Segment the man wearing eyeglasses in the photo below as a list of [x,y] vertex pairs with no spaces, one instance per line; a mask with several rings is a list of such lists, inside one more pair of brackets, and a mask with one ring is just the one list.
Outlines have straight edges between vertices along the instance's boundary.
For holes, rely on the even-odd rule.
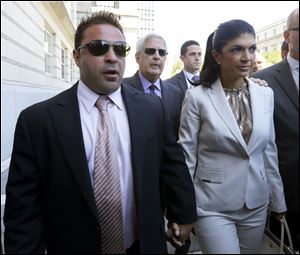
[[178,89],[171,84],[160,79],[162,73],[165,65],[166,59],[168,53],[166,43],[164,39],[160,34],[150,33],[139,39],[136,46],[136,51],[135,55],[136,61],[139,67],[138,71],[131,77],[125,78],[123,79],[123,83],[131,86],[143,92],[157,96],[161,98],[164,105],[172,127],[177,137],[178,135],[179,123],[180,119],[181,105],[183,97]]
[[274,120],[279,161],[279,167],[284,187],[287,210],[286,216],[292,236],[294,247],[299,251],[299,174],[299,7],[289,15],[287,22],[287,28],[284,32],[284,38],[289,46],[289,52],[287,57],[280,62],[255,74],[254,76],[266,80],[274,92],[275,107]]
[[5,231],[5,252],[11,254],[51,253],[112,254],[167,253],[163,203],[161,199],[161,186],[165,191],[165,198],[167,202],[167,217],[171,223],[168,238],[180,244],[186,240],[196,218],[196,211],[194,190],[184,158],[175,137],[169,129],[163,107],[158,97],[147,95],[129,86],[121,86],[125,65],[125,58],[130,48],[125,41],[122,27],[114,14],[102,11],[82,20],[76,31],[73,55],[77,65],[80,69],[80,79],[73,87],[46,101],[34,105],[22,111],[18,118],[6,192],[6,204],[4,217]]

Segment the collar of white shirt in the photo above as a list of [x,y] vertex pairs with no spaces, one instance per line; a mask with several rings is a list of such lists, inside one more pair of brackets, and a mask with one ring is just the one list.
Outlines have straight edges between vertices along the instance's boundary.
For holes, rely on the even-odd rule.
[[287,55],[287,60],[291,70],[293,70],[291,71],[298,69],[299,71],[299,61],[298,61],[290,56],[290,54]]
[[[83,81],[79,80],[77,93],[78,97],[78,98],[83,104],[86,110],[86,111],[90,113],[96,102],[99,97],[99,94],[96,93],[87,86]],[[121,88],[120,86],[117,90],[110,94],[108,96],[115,105],[121,110],[123,105],[122,102]]]
[[192,80],[193,76],[198,75],[199,76],[200,75],[200,71],[198,71],[194,74],[188,72],[184,70],[183,71],[184,73],[186,78],[190,80]]

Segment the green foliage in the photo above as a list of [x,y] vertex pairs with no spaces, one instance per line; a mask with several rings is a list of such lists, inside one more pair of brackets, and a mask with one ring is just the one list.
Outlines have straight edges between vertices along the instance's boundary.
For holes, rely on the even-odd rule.
[[181,60],[179,59],[177,59],[173,65],[172,68],[171,73],[171,77],[180,72],[183,68],[183,64]]
[[280,60],[281,62],[281,52],[277,50],[274,50],[272,51],[265,52],[261,55],[265,58],[268,65],[272,65],[279,62]]

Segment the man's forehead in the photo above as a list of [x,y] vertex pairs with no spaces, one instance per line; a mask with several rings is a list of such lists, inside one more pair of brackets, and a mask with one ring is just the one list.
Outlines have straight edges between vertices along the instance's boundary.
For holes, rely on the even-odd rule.
[[192,45],[188,46],[187,50],[189,51],[187,52],[193,52],[191,51],[198,52],[202,52],[202,50],[200,46],[198,45]]

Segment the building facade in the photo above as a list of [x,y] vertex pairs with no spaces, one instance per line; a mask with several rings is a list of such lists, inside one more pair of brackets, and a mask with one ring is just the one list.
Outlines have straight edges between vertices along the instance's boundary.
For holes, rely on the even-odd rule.
[[256,32],[257,46],[257,51],[262,54],[262,53],[270,51],[279,51],[281,50],[281,46],[284,40],[283,34],[284,30],[285,32],[287,19],[283,19],[257,30]]

